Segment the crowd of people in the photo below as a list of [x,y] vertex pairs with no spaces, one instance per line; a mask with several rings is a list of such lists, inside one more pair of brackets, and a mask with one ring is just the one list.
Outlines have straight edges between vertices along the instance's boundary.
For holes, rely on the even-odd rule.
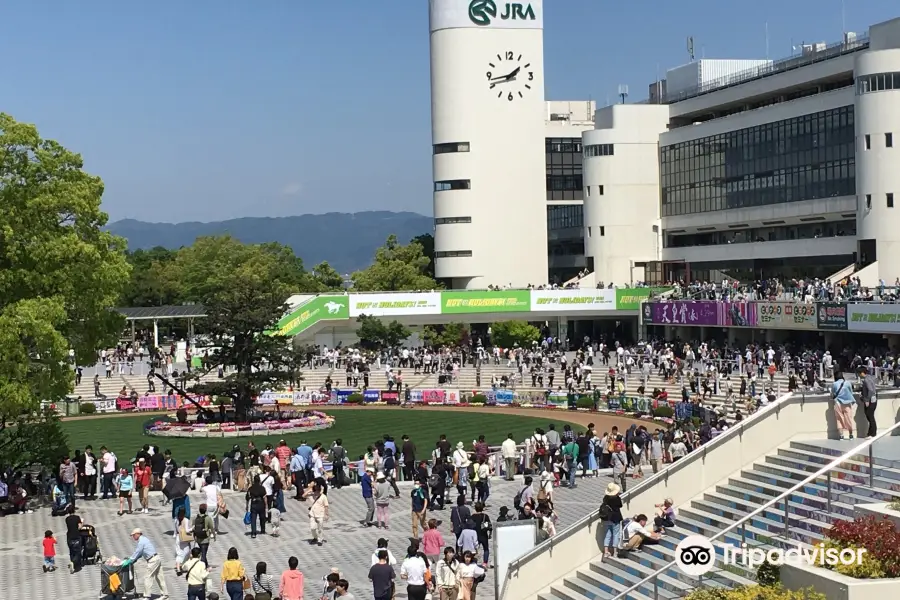
[[875,287],[864,286],[859,277],[848,276],[836,281],[814,278],[785,281],[776,278],[760,279],[750,283],[742,283],[736,280],[725,278],[719,283],[710,281],[674,282],[669,285],[675,289],[669,299],[683,299],[733,301],[790,301],[810,303],[817,302],[865,302],[869,301],[896,302],[900,296],[900,278],[896,278],[893,284],[889,286],[882,278]]

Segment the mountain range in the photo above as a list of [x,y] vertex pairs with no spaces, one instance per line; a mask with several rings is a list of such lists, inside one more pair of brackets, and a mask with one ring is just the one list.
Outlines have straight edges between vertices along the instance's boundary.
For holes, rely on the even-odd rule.
[[325,260],[340,273],[349,273],[370,265],[377,248],[382,245],[390,234],[395,234],[402,244],[416,236],[433,232],[433,218],[410,212],[370,211],[356,213],[332,213],[270,218],[248,217],[216,222],[154,223],[128,219],[119,220],[108,225],[108,230],[126,239],[130,250],[147,249],[158,246],[174,249],[192,244],[197,237],[228,234],[245,243],[278,242],[291,247],[308,269]]

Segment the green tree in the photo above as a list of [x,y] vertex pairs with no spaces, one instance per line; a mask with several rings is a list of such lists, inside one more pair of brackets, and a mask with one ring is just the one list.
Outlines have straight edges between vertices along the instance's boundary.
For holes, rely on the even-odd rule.
[[536,327],[524,321],[504,321],[491,324],[491,341],[492,345],[507,348],[515,346],[523,347],[530,347],[532,343],[540,338],[540,330]]
[[413,238],[412,242],[420,244],[423,249],[423,255],[428,258],[429,262],[425,272],[428,276],[434,278],[435,276],[434,254],[435,250],[434,239],[433,235],[426,233]]
[[160,306],[181,304],[183,300],[180,296],[178,281],[173,279],[168,273],[176,256],[176,252],[159,246],[148,250],[140,249],[127,253],[128,262],[131,266],[131,276],[128,284],[123,290],[121,302],[121,306]]
[[220,365],[231,369],[223,380],[194,383],[188,389],[191,394],[229,397],[236,409],[238,420],[246,420],[255,398],[264,391],[281,389],[303,377],[299,372],[300,353],[294,351],[290,340],[284,336],[268,333],[277,329],[276,324],[286,311],[285,299],[288,295],[289,284],[278,280],[279,274],[275,269],[280,263],[273,255],[268,262],[249,260],[226,278],[218,281],[221,287],[209,291],[202,299],[207,315],[202,324],[216,350],[210,354],[206,367],[208,371],[216,371]]
[[311,274],[313,281],[319,289],[318,291],[338,291],[343,289],[344,279],[342,275],[337,271],[327,262],[324,261],[313,267]]
[[35,414],[21,415],[10,421],[4,429],[0,431],[0,463],[14,471],[25,469],[37,465],[49,466],[56,464],[60,457],[69,453],[67,437],[58,417],[53,411],[47,410]]
[[[122,288],[129,280],[129,267],[124,256],[125,241],[103,230],[109,218],[100,208],[103,185],[101,179],[84,172],[82,158],[54,141],[41,139],[35,126],[16,122],[12,117],[0,113],[0,431],[8,424],[22,425],[22,415],[38,414],[41,400],[59,401],[71,391],[74,378],[67,353],[73,348],[76,360],[84,365],[95,360],[97,347],[115,343],[125,323],[121,316],[110,309],[118,304]],[[44,427],[44,420],[25,420]]]
[[386,324],[376,317],[361,315],[357,319],[359,326],[356,333],[360,340],[360,344],[363,348],[372,350],[397,347],[411,335],[411,331],[396,320]]
[[433,278],[428,275],[429,259],[423,253],[423,246],[414,240],[405,246],[399,244],[396,236],[392,234],[387,239],[385,245],[377,249],[373,265],[352,274],[353,288],[357,291],[411,291],[430,290],[438,287]]
[[435,346],[459,346],[468,344],[470,337],[469,329],[467,325],[460,323],[449,323],[444,325],[426,326],[423,332],[423,337],[428,344]]
[[200,302],[224,289],[234,281],[235,273],[254,273],[272,274],[287,293],[282,300],[294,293],[315,292],[315,286],[308,273],[304,270],[302,260],[296,256],[291,248],[278,243],[254,244],[245,244],[228,235],[197,238],[194,244],[177,250],[174,260],[166,271],[173,285],[180,287],[179,295],[184,302]]

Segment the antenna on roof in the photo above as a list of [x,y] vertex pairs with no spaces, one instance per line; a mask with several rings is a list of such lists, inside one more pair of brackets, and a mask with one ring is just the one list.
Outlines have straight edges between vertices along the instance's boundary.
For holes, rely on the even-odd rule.
[[769,58],[769,37],[768,22],[766,22],[765,25],[765,56],[768,61]]
[[618,94],[621,99],[621,103],[624,104],[628,95],[628,85],[620,84],[618,87]]
[[691,63],[695,60],[694,43],[694,39],[692,35],[687,38],[687,51],[689,55]]

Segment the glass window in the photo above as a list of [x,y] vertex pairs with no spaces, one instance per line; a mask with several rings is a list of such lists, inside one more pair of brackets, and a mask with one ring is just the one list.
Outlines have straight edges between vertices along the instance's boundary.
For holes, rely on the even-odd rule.
[[660,148],[661,172],[661,215],[670,216],[766,205],[855,193],[855,137],[852,106],[848,106]]
[[447,258],[468,257],[472,257],[474,253],[470,250],[461,250],[459,251],[436,251],[434,254],[435,258]]
[[454,224],[469,223],[473,222],[471,217],[447,217],[445,218],[435,218],[433,223],[437,226],[438,225]]
[[885,147],[890,148],[894,147],[893,146],[893,140],[892,133],[888,132],[889,133],[885,133]]
[[894,194],[892,193],[887,193],[886,196],[886,203],[888,208],[893,208],[894,206]]
[[470,180],[447,180],[443,181],[438,181],[434,182],[434,192],[456,190],[466,190],[471,189],[471,184]]
[[470,151],[470,146],[468,142],[460,142],[458,143],[451,143],[435,144],[433,147],[433,151],[434,155],[447,153],[468,152]]
[[595,145],[589,145],[584,147],[584,157],[587,158],[605,156],[614,156],[614,144],[597,144]]

